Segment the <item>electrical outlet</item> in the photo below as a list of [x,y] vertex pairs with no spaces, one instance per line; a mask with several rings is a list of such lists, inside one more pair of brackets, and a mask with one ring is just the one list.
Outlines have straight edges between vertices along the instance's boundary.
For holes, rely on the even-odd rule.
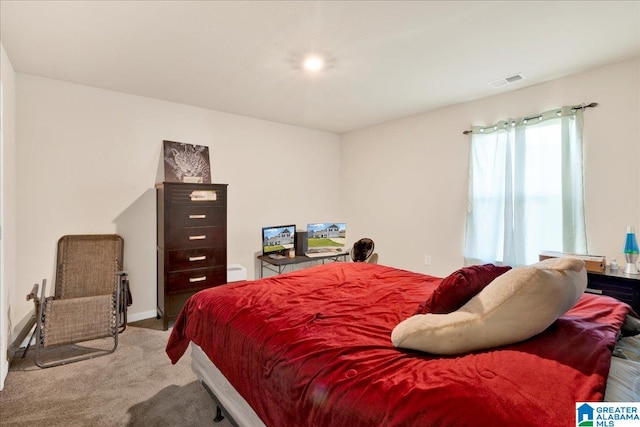
[[430,266],[432,262],[432,257],[429,255],[425,255],[424,258],[424,264]]

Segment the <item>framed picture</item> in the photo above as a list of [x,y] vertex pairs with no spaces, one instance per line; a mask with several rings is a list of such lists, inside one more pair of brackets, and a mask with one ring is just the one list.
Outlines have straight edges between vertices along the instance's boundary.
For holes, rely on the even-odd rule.
[[164,160],[165,182],[205,183],[211,183],[211,178],[209,152],[210,147],[164,140]]

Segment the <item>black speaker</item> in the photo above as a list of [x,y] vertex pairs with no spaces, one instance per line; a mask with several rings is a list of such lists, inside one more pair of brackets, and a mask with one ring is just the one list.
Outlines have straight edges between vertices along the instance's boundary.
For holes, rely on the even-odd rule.
[[307,231],[296,231],[295,242],[295,253],[297,257],[303,255],[307,252],[308,244],[307,235]]

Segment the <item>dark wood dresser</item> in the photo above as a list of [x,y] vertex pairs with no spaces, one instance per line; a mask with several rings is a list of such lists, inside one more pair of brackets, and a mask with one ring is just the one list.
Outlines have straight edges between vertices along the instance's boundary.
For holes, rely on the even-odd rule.
[[163,319],[163,329],[168,330],[169,321],[176,319],[183,305],[190,296],[203,289],[226,284],[227,206],[227,184],[200,184],[163,182],[156,185],[157,193],[157,303],[158,317]]

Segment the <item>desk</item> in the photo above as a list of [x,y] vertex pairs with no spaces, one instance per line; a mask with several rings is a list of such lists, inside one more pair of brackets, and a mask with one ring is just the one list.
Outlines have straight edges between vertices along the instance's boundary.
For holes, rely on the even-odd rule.
[[320,257],[309,257],[305,255],[301,255],[293,257],[287,257],[279,259],[275,259],[271,258],[267,255],[262,255],[257,257],[260,261],[260,278],[263,278],[263,272],[265,268],[274,272],[280,274],[284,271],[286,267],[307,262],[320,261],[324,264],[328,260],[335,262],[340,260],[341,257],[344,262],[349,254],[348,252],[343,252]]
[[632,275],[624,273],[623,267],[613,271],[607,266],[604,272],[587,272],[588,278],[588,283],[586,292],[610,296],[629,304],[638,313],[640,313],[640,275]]

